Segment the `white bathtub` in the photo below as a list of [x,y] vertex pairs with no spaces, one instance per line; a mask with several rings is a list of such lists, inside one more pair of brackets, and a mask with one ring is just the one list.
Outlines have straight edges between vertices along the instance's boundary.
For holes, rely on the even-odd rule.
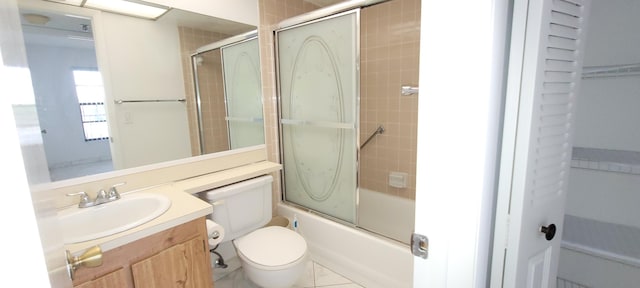
[[403,198],[362,188],[360,187],[358,217],[358,226],[370,231],[381,234],[409,245],[411,236],[414,229],[415,215],[415,201],[410,199]]
[[315,261],[367,288],[385,288],[392,287],[397,288],[412,287],[413,277],[413,257],[408,246],[358,229],[352,228],[279,202],[276,213],[293,220],[294,214],[298,220],[299,226],[298,230],[307,242],[311,257]]

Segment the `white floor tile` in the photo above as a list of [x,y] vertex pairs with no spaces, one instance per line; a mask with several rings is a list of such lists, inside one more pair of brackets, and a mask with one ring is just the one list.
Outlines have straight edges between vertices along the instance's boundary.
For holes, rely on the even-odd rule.
[[348,279],[336,273],[321,265],[314,263],[315,283],[316,287],[320,287],[324,286],[342,284],[350,284],[353,282]]
[[[364,288],[356,284],[344,277],[334,272],[327,268],[312,261],[309,261],[306,267],[304,274],[296,284],[291,288]],[[215,288],[259,288],[248,279],[247,279],[242,270],[242,267],[229,273],[214,281]]]
[[308,261],[308,262],[305,269],[304,275],[302,275],[300,279],[295,283],[293,288],[313,288],[315,287],[314,274],[314,264],[312,261]]
[[361,286],[353,283],[350,284],[343,284],[324,286],[314,286],[317,288],[365,288]]

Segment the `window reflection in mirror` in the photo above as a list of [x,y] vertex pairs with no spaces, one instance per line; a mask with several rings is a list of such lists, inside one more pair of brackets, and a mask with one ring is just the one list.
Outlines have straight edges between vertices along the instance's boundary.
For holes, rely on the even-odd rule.
[[[49,177],[29,177],[31,184],[62,180],[115,170],[135,167],[200,155],[200,135],[197,120],[197,111],[190,59],[195,50],[202,45],[254,30],[252,26],[174,9],[155,21],[47,2],[41,4],[33,1],[24,1],[20,8],[28,60],[33,81],[35,104],[30,107],[13,105],[18,118],[28,114],[30,120],[21,122],[25,129],[34,135],[35,145],[23,145],[23,153],[27,167],[48,167]],[[96,84],[77,83],[73,71],[94,71],[100,74],[104,87],[104,100],[88,99],[79,93],[87,89],[97,89]],[[41,15],[44,22],[29,22],[27,14]],[[229,132],[213,136],[228,142]],[[221,109],[225,118],[227,108],[223,100],[216,109]],[[206,113],[214,112],[212,105]],[[263,128],[261,123],[259,129],[262,134]]]

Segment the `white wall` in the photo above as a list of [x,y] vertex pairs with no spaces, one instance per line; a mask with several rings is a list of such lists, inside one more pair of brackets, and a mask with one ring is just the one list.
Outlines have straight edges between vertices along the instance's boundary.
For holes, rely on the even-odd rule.
[[[640,76],[631,77],[586,79],[581,82],[580,94],[576,110],[576,121],[574,146],[581,147],[633,151],[640,151],[640,112]],[[636,175],[572,168],[570,173],[569,188],[566,213],[577,216],[640,227],[640,214],[636,206],[640,201],[640,176]],[[587,34],[585,58],[585,66],[640,63],[640,33],[636,32],[640,24],[640,1],[626,0],[595,0],[593,4],[592,12]]]
[[42,136],[44,141],[47,161],[50,167],[60,167],[78,163],[90,162],[111,159],[108,141],[85,141],[81,117],[75,90],[75,86],[72,71],[76,68],[82,68],[97,69],[96,57],[94,49],[86,49],[37,45],[27,45],[27,56],[29,63],[35,96],[39,107],[38,116],[41,129],[46,129],[47,133]]
[[[57,232],[56,226],[47,224],[55,215],[51,200],[46,193],[30,193],[22,158],[11,107],[12,98],[33,99],[33,92],[29,84],[31,80],[28,73],[24,73],[27,69],[26,53],[24,46],[16,0],[2,0],[0,4],[0,131],[3,145],[0,154],[2,172],[0,177],[6,196],[0,204],[0,225],[6,231],[0,239],[0,246],[3,286],[10,287],[72,287],[64,269],[56,270],[55,267],[64,267],[64,256],[61,236]],[[17,233],[19,237],[7,237],[8,233]]]
[[640,13],[640,1],[634,0],[592,0],[591,18],[588,25],[587,40],[585,52],[584,65],[588,66],[607,65],[630,63],[640,63],[640,53],[636,50],[640,45],[640,33],[636,33],[640,23],[638,16]]
[[[636,113],[640,103],[640,77],[626,77],[622,78],[611,78],[583,79],[576,114],[576,131],[574,141],[574,146],[596,148],[640,151],[640,121],[640,113]],[[640,33],[637,33],[637,27],[640,27],[640,1],[628,0],[595,0],[593,4],[587,35],[584,66],[595,66],[640,63]]]
[[[101,25],[104,36],[104,41],[108,62],[108,76],[111,89],[107,95],[113,99],[132,100],[185,99],[185,93],[180,56],[179,36],[177,27],[150,21],[108,13],[102,13],[101,22],[94,25]],[[178,102],[158,103],[139,103],[117,104],[109,100],[114,150],[114,164],[116,168],[126,168],[182,158],[191,156],[188,129],[186,104]]]
[[566,208],[566,213],[571,215],[608,222],[622,224],[640,228],[640,209],[638,209],[638,203],[640,203],[640,176],[636,175],[572,168],[570,172],[569,183],[569,190]]

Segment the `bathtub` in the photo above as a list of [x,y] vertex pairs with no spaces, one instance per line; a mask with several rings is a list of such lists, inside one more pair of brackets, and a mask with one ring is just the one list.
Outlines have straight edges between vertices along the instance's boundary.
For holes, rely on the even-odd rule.
[[392,287],[397,288],[412,287],[413,279],[413,258],[408,245],[376,235],[372,233],[341,224],[280,202],[277,207],[277,214],[291,219],[295,216],[298,220],[299,226],[298,231],[306,239],[311,257],[315,261],[367,288],[385,288]]
[[570,215],[566,215],[565,219],[558,274],[561,278],[570,279],[591,288],[616,288],[637,287],[640,282],[640,229],[635,227],[599,221]]
[[403,198],[371,190],[360,188],[358,216],[358,226],[364,229],[377,233],[404,243],[409,245],[412,232],[414,231],[415,214],[415,200]]

